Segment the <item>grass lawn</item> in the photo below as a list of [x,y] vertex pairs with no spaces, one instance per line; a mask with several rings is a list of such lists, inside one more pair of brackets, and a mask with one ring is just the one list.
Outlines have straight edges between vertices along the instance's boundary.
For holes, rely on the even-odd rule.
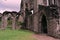
[[31,36],[35,33],[25,30],[0,30],[0,40],[36,40]]

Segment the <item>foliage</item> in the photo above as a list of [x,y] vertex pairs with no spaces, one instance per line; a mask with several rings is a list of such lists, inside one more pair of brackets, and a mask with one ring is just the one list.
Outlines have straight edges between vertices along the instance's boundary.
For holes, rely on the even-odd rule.
[[7,21],[8,23],[7,28],[9,29],[13,28],[11,27],[12,25],[12,21],[9,17]]
[[8,20],[8,25],[11,25],[12,23],[12,21],[10,20]]
[[17,22],[19,21],[15,22],[18,24],[16,25],[23,25],[25,23],[23,22]]
[[11,25],[12,23],[12,21],[10,17],[8,19],[8,25]]

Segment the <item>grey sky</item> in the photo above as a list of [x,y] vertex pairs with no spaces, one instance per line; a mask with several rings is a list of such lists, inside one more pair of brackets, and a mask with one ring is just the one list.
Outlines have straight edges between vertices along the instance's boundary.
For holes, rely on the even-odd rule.
[[17,13],[20,9],[20,6],[21,0],[0,0],[0,13],[4,12],[5,11],[17,11]]

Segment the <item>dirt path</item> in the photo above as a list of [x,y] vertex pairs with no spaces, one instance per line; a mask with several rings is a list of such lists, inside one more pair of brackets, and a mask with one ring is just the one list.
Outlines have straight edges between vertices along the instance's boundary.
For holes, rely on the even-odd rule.
[[60,39],[58,39],[48,36],[45,34],[35,34],[32,36],[38,40],[60,40]]

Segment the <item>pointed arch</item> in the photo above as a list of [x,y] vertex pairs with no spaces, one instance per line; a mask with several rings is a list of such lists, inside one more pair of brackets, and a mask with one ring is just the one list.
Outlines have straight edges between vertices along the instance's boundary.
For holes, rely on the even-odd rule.
[[[46,13],[43,9],[41,12],[38,13],[40,13],[38,17],[40,17],[38,19],[39,23],[38,24],[38,32],[41,33],[48,33],[47,24],[48,26],[48,21]],[[46,24],[45,25],[45,23],[46,23]]]
[[41,22],[41,29],[42,33],[47,33],[47,23],[46,16],[44,15],[42,15]]
[[7,19],[7,27],[8,29],[12,29],[12,19],[13,18],[9,17]]

